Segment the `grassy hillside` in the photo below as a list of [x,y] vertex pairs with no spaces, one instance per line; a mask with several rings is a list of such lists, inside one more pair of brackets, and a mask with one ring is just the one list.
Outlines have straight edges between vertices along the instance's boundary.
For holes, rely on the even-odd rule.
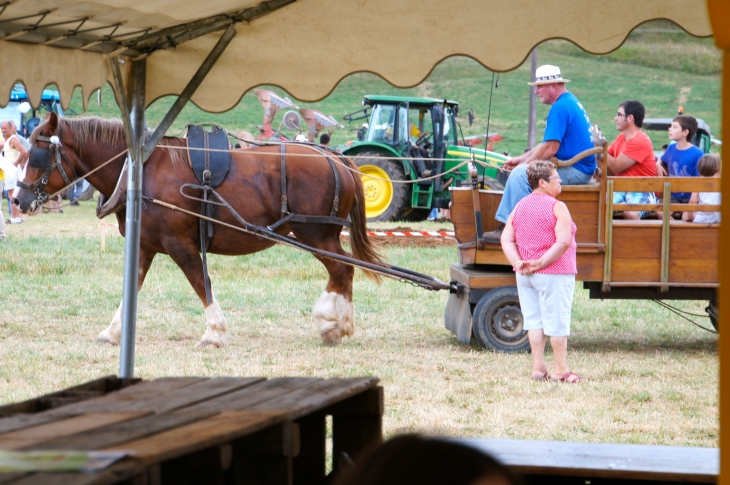
[[[708,39],[695,39],[684,33],[667,33],[636,32],[623,47],[606,56],[590,55],[564,41],[549,41],[539,48],[539,64],[551,63],[560,66],[565,77],[573,81],[567,86],[583,103],[594,124],[598,124],[610,140],[616,135],[613,119],[618,104],[628,99],[638,99],[647,106],[647,117],[672,117],[680,104],[687,114],[702,118],[709,124],[715,136],[720,134],[720,76],[714,62],[719,66],[719,55]],[[358,109],[364,94],[400,94],[455,99],[465,108],[473,108],[477,117],[473,126],[468,126],[465,115],[461,120],[465,136],[486,132],[491,72],[470,58],[454,57],[439,64],[421,85],[408,89],[397,89],[373,74],[357,74],[344,79],[328,98],[316,103],[297,103],[304,106],[313,107],[340,120],[343,115]],[[529,98],[529,61],[517,70],[498,75],[499,87],[494,90],[489,131],[500,133],[504,139],[494,149],[519,154],[526,148]],[[213,122],[220,124],[230,131],[242,129],[255,133],[255,125],[261,123],[263,112],[254,94],[249,91],[235,108],[225,113],[209,114],[189,103],[169,133],[177,134],[186,123]],[[93,95],[87,114],[114,117],[119,116],[110,87],[106,86],[103,91],[103,108],[99,107]],[[154,127],[161,119],[174,99],[170,97],[157,100],[148,110],[148,122]],[[334,132],[334,144],[340,144],[355,137],[353,131],[346,129]],[[548,106],[538,105],[538,139],[541,135]],[[650,133],[657,148],[667,140],[665,133]],[[77,89],[72,102],[72,109],[81,112],[81,98]],[[687,61],[695,56],[694,66]],[[279,112],[276,122],[282,120]]]

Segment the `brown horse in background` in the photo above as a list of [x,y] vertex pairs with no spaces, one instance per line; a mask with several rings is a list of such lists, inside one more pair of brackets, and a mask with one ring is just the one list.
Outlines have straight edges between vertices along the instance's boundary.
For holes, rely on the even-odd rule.
[[[156,254],[168,254],[182,270],[205,307],[207,329],[195,347],[220,347],[225,343],[228,329],[225,317],[214,295],[211,304],[207,306],[199,237],[199,218],[150,203],[145,203],[142,210],[139,270],[139,289]],[[281,168],[279,147],[275,145],[233,151],[228,177],[215,189],[247,222],[260,226],[271,225],[281,218]],[[62,165],[67,174],[71,174],[69,163],[81,177],[127,149],[122,123],[98,118],[62,119],[52,114],[49,120],[38,126],[30,140],[38,155],[45,153],[50,143],[37,139],[58,136],[66,156]],[[329,216],[336,190],[333,169],[322,154],[308,145],[289,144],[286,155],[289,212],[302,215]],[[201,204],[180,195],[180,185],[198,182],[188,162],[185,150],[172,147],[187,147],[185,139],[165,137],[144,166],[143,194],[198,214]],[[329,279],[326,288],[313,307],[314,320],[324,343],[337,343],[354,332],[354,307],[352,301],[353,266],[316,256],[329,272]],[[351,218],[350,242],[355,259],[377,264],[383,264],[367,237],[364,194],[360,177],[336,162],[340,183],[338,218]],[[342,226],[333,224],[287,222],[275,230],[282,235],[292,232],[300,243],[349,257],[338,240]],[[210,253],[226,255],[246,255],[269,248],[276,243],[214,223],[215,231],[208,247]],[[111,197],[123,168],[125,155],[87,177],[88,181],[107,198]],[[121,342],[121,303],[109,326],[99,334],[97,341],[112,344]],[[14,201],[25,212],[30,212],[38,195],[23,188]],[[51,173],[43,190],[49,194],[63,188],[65,184],[59,170]],[[236,226],[241,226],[227,209],[216,206],[213,216],[216,220]],[[44,171],[29,166],[25,178],[27,184],[41,179]],[[121,235],[125,235],[125,213],[122,209],[116,214]],[[351,168],[358,169],[352,161],[344,159]]]

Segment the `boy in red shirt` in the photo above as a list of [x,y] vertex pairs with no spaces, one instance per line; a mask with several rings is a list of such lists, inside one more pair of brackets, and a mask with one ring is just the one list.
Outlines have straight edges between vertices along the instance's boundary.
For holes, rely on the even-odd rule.
[[[645,107],[639,101],[631,100],[620,104],[615,119],[617,129],[621,132],[609,147],[607,163],[609,170],[617,176],[656,177],[656,163],[651,140],[641,128],[645,114]],[[614,204],[626,203],[631,204],[656,204],[657,200],[653,192],[614,192],[613,197]],[[646,218],[650,211],[624,211],[624,219],[633,219]]]

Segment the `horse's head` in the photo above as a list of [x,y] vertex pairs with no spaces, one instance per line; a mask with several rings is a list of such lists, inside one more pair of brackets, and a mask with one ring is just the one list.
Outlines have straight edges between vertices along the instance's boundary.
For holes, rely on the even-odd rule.
[[48,197],[69,185],[77,178],[75,166],[78,158],[74,152],[64,145],[64,140],[59,132],[59,120],[56,113],[52,113],[46,122],[40,124],[33,133],[30,140],[32,145],[26,167],[25,177],[16,183],[20,189],[16,196],[12,198],[12,203],[20,208],[23,213],[32,213],[46,201]]

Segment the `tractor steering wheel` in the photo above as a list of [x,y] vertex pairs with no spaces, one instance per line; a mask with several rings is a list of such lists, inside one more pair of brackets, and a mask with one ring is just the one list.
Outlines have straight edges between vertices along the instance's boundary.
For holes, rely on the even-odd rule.
[[420,134],[415,142],[415,146],[420,146],[426,143],[428,140],[433,134],[432,132],[427,132],[427,131]]

